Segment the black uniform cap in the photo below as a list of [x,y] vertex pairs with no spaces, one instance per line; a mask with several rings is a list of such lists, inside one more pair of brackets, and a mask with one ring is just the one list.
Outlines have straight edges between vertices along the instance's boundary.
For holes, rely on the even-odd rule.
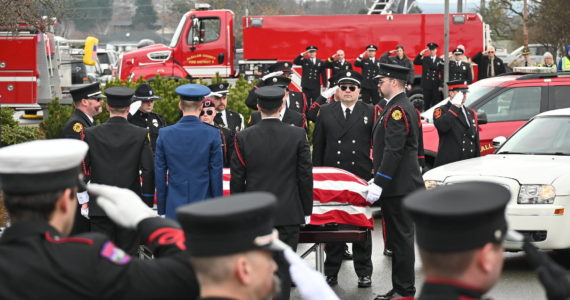
[[420,248],[427,251],[437,253],[445,253],[460,252],[477,249],[488,243],[499,243],[503,241],[507,231],[507,223],[505,217],[505,209],[510,197],[510,192],[504,187],[497,184],[485,182],[467,182],[438,187],[432,190],[416,192],[405,198],[403,204],[405,209],[411,216],[416,226],[417,243]]
[[222,94],[226,94],[228,93],[229,83],[227,82],[222,82],[224,83],[213,84],[208,86],[210,89],[212,93]]
[[99,83],[90,83],[92,84],[83,85],[70,89],[70,93],[74,102],[77,102],[82,100],[83,99],[100,99],[105,97],[101,92]]
[[274,77],[270,77],[265,80],[264,80],[263,84],[264,82],[263,86],[276,86],[284,88],[288,88],[289,85],[291,81],[291,79],[286,77],[280,76],[276,76]]
[[307,47],[306,46],[306,50],[310,52],[315,51],[319,50],[318,49],[316,46],[312,45],[311,45]]
[[453,81],[451,81],[447,82],[448,90],[451,91],[468,91],[468,85],[467,81],[457,80]]
[[371,50],[376,51],[378,50],[377,46],[376,46],[372,44],[366,46],[366,50]]
[[142,83],[142,84],[138,86],[134,93],[133,101],[152,101],[162,99],[160,96],[155,95],[151,86],[145,83]]
[[407,80],[408,75],[411,70],[408,68],[399,65],[393,64],[387,64],[381,63],[378,75],[374,78],[389,77],[394,79]]
[[285,94],[284,89],[279,87],[273,86],[262,86],[264,87],[256,88],[254,92],[258,100],[260,106],[265,109],[271,109],[276,108],[282,105],[283,98]]
[[353,70],[340,70],[335,76],[335,80],[334,78],[335,84],[339,85],[343,83],[351,83],[360,86],[363,79],[362,75],[360,73]]
[[464,54],[464,50],[460,48],[457,48],[453,50],[453,54]]
[[432,43],[428,43],[427,46],[430,50],[433,50],[438,48],[439,47],[437,43],[430,42]]
[[288,61],[282,61],[274,64],[269,67],[269,72],[275,72],[279,71],[286,72],[291,72],[292,63]]
[[189,255],[197,257],[222,256],[259,249],[278,251],[282,250],[274,229],[274,216],[276,208],[276,197],[269,193],[263,192],[250,192],[228,197],[220,197],[180,207],[176,211],[177,218],[185,232],[187,248]]
[[125,107],[129,106],[132,102],[132,100],[134,93],[132,89],[125,87],[112,87],[104,90],[107,97],[107,103],[110,107],[114,107],[118,108]]

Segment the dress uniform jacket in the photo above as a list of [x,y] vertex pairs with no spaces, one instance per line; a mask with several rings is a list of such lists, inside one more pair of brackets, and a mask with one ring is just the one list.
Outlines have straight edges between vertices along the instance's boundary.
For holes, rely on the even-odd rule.
[[223,161],[221,137],[217,129],[204,123],[194,116],[185,116],[178,123],[160,129],[155,156],[155,164],[158,213],[174,219],[176,208],[182,205],[199,201],[222,195],[222,183]]
[[234,148],[234,142],[235,132],[232,131],[226,128],[220,127],[214,127],[219,130],[222,144],[223,166],[225,168],[229,168],[230,166],[230,161]]
[[227,128],[233,131],[238,131],[242,130],[243,122],[242,116],[238,113],[229,109],[225,109],[225,113],[227,121],[228,124],[225,124],[222,117],[221,113],[220,113],[214,117],[214,123],[219,126]]
[[[290,89],[289,94],[288,108],[292,110],[296,111],[302,114],[306,113],[308,108],[307,101],[305,94],[301,92],[291,91]],[[257,98],[254,93],[256,89],[263,85],[257,85],[252,88],[249,92],[245,102],[248,107],[253,110],[257,110]]]
[[175,222],[158,218],[150,218],[142,221],[138,226],[144,244],[152,250],[156,260],[140,260],[131,257],[113,244],[106,236],[98,233],[89,233],[67,238],[62,236],[55,228],[43,221],[30,221],[15,223],[7,229],[0,239],[0,299],[186,299],[196,299],[199,295],[199,287],[192,267],[185,251],[184,233]]
[[[95,183],[111,185],[130,189],[143,198],[147,205],[152,206],[154,197],[154,175],[153,156],[148,137],[147,130],[131,124],[123,117],[113,117],[101,125],[89,128],[85,132],[85,141],[90,146],[85,162],[92,182]],[[96,201],[89,201],[89,216],[106,216],[103,210],[98,206]]]
[[375,118],[373,106],[360,101],[356,102],[352,112],[348,120],[345,119],[340,101],[336,101],[322,106],[315,127],[313,143],[313,166],[327,166],[334,167],[349,171],[366,180],[370,179],[372,175],[372,163],[370,156],[372,130]]
[[288,125],[276,118],[264,119],[255,126],[249,127],[236,135],[235,149],[231,162],[231,172],[230,189],[232,194],[249,191],[265,191],[273,193],[278,199],[277,209],[280,213],[275,216],[275,226],[297,225],[305,223],[304,216],[312,215],[313,199],[313,182],[311,156],[305,131],[300,128]]
[[302,73],[301,84],[302,88],[310,89],[315,90],[320,90],[320,86],[327,86],[327,77],[325,71],[325,67],[323,61],[315,57],[315,63],[313,63],[311,59],[298,55],[294,60],[294,64],[302,66]]
[[[472,57],[472,61],[478,64],[478,81],[486,78],[491,77],[490,70],[490,60],[488,56],[484,56],[481,51]],[[493,60],[494,71],[496,76],[507,72],[504,64],[501,58],[495,56]]]
[[442,75],[444,67],[444,61],[439,57],[435,57],[434,61],[430,56],[423,56],[419,53],[414,60],[414,65],[422,65],[422,70],[421,87],[424,89],[428,88],[431,89],[441,87],[443,86]]
[[319,114],[321,106],[322,106],[330,102],[331,100],[326,98],[322,96],[319,96],[313,103],[309,109],[308,110],[306,116],[307,120],[309,120],[315,122],[317,121],[317,118]]
[[405,93],[400,93],[387,103],[385,108],[380,118],[376,123],[373,133],[373,161],[375,173],[374,180],[377,185],[383,188],[382,196],[400,196],[405,195],[423,186],[424,185],[419,166],[418,158],[419,124],[418,116],[415,109],[405,95]]
[[471,67],[469,63],[464,61],[450,61],[449,66],[449,73],[450,81],[465,81],[469,84],[473,83],[472,82],[472,74]]
[[476,112],[469,108],[465,108],[465,115],[462,109],[448,102],[446,105],[439,107],[434,110],[434,123],[439,135],[439,141],[438,154],[434,164],[434,167],[461,160],[480,156],[480,145]]
[[330,68],[332,71],[331,77],[334,78],[336,74],[340,71],[345,70],[352,70],[353,68],[351,63],[345,60],[342,61],[342,64],[340,60],[334,60],[334,58],[333,57],[329,57],[324,63],[324,67],[326,68]]
[[149,131],[150,140],[153,151],[154,152],[156,148],[156,141],[158,137],[158,132],[160,128],[166,126],[166,122],[163,117],[153,112],[147,113],[141,112],[143,111],[138,110],[135,114],[131,115],[129,113],[128,120],[129,122],[137,126],[145,128]]
[[84,136],[84,129],[90,127],[94,126],[94,125],[85,113],[77,109],[76,109],[66,123],[63,129],[62,134],[62,138],[82,139],[82,136]]
[[[303,115],[295,111],[289,109],[285,109],[285,112],[283,117],[281,121],[284,123],[303,128],[306,128],[306,121]],[[248,127],[256,124],[260,122],[261,120],[261,116],[260,112],[256,111],[257,112],[252,112],[250,119],[248,123]]]
[[355,62],[354,66],[362,68],[362,72],[361,73],[364,78],[362,84],[362,88],[367,89],[378,89],[374,79],[376,75],[378,75],[381,61],[375,58],[373,62],[371,58],[362,58],[358,57]]

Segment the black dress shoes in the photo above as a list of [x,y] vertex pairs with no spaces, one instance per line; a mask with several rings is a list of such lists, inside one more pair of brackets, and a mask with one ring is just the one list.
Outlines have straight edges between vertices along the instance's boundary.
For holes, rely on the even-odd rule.
[[333,286],[334,286],[338,285],[338,281],[337,276],[326,276],[326,281],[328,285],[332,287]]
[[358,287],[361,288],[366,288],[371,287],[371,276],[363,276],[358,278]]
[[407,296],[405,296],[400,294],[394,290],[392,290],[387,293],[383,295],[379,295],[374,298],[374,300],[387,300],[395,298],[402,298]]

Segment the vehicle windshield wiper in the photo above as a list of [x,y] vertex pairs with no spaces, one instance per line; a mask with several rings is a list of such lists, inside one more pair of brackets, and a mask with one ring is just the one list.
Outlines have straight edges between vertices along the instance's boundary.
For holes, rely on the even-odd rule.
[[531,154],[529,153],[519,152],[507,151],[503,151],[501,152],[496,153],[499,154]]
[[562,156],[566,156],[570,155],[570,153],[560,152],[546,152],[542,153],[534,153],[532,154],[539,155],[549,155]]

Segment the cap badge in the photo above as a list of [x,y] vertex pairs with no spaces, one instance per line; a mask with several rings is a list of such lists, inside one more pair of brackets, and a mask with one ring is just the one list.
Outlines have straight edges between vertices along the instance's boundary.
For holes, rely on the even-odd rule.
[[401,119],[402,117],[402,112],[399,110],[394,110],[391,115],[393,119],[397,121]]
[[74,131],[78,133],[82,131],[83,131],[83,125],[80,123],[76,123],[73,125],[73,129],[72,127],[73,131]]
[[278,80],[275,76],[272,80],[275,84]]
[[496,230],[494,234],[496,240],[500,240],[502,237],[502,232],[500,230]]
[[222,84],[220,84],[219,87],[221,89],[223,89],[224,85]]
[[284,63],[284,66],[287,67],[289,66],[288,63]]
[[153,96],[151,95],[153,95],[153,91],[151,90],[149,90],[149,95]]
[[350,77],[351,76],[351,72],[347,72],[346,75],[346,76]]

